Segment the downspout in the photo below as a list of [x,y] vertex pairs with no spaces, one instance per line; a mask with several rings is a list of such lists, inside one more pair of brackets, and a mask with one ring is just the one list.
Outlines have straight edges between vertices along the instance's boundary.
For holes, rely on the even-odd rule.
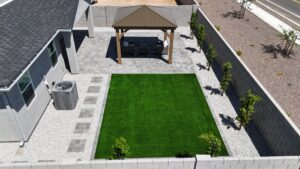
[[6,109],[10,111],[13,117],[13,120],[17,128],[17,130],[21,139],[20,142],[20,146],[22,146],[25,141],[25,137],[24,137],[22,129],[20,125],[19,126],[19,121],[15,114],[15,113],[12,109],[10,105],[10,103],[8,99],[8,98],[6,91],[3,95],[4,95],[3,99],[6,106]]

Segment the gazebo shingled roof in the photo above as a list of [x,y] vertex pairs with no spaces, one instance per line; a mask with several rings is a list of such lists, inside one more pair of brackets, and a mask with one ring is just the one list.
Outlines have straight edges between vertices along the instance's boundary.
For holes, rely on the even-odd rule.
[[162,29],[166,28],[167,29],[173,29],[177,28],[177,25],[175,20],[170,9],[163,7],[148,6],[142,5],[144,6],[138,6],[124,7],[118,8],[115,16],[114,21],[112,26],[115,28],[120,28],[139,29]]
[[[121,59],[122,55],[121,48],[121,39],[128,30],[133,29],[161,29],[164,33],[164,40],[165,42],[169,36],[170,44],[168,50],[168,56],[169,54],[168,63],[172,65],[173,46],[174,34],[174,30],[178,27],[170,9],[164,7],[160,7],[148,6],[142,5],[144,6],[140,6],[122,7],[118,8],[112,26],[116,31],[116,39],[117,53],[118,57],[117,60],[120,65],[122,63]],[[170,30],[170,33],[167,31]]]

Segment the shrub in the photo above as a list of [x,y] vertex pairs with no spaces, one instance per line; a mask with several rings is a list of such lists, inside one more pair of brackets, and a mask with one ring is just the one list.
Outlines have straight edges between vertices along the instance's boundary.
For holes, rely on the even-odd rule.
[[200,24],[198,25],[197,26],[197,32],[196,36],[197,40],[197,43],[199,47],[199,54],[201,51],[202,47],[205,40],[206,32],[205,34],[205,29],[204,25]]
[[223,77],[221,83],[220,81],[221,94],[223,97],[224,92],[227,90],[232,79],[231,71],[232,67],[230,62],[226,62],[223,66]]
[[190,27],[190,35],[193,40],[194,35],[194,31],[196,30],[197,19],[197,15],[196,12],[192,12],[189,23]]
[[261,100],[261,97],[257,96],[258,95],[253,94],[251,90],[248,90],[245,96],[240,99],[241,104],[239,111],[240,111],[236,119],[239,123],[239,127],[238,127],[240,130],[243,125],[245,127],[250,121],[254,112],[254,107],[257,102]]
[[221,29],[222,28],[218,25],[215,25],[215,27],[219,32]]
[[210,44],[208,48],[207,61],[208,71],[209,71],[213,61],[214,60],[216,56],[216,52],[214,47],[211,45]]
[[122,137],[118,138],[116,138],[114,143],[112,147],[113,159],[123,159],[128,155],[129,151],[129,147],[127,143],[126,144],[126,139]]
[[199,136],[200,139],[204,139],[208,144],[207,153],[211,155],[213,157],[218,156],[218,155],[221,151],[221,146],[222,144],[220,139],[215,136],[215,135],[210,132],[211,133],[206,133]]
[[237,50],[236,53],[239,57],[240,56],[242,55],[242,51],[241,50]]

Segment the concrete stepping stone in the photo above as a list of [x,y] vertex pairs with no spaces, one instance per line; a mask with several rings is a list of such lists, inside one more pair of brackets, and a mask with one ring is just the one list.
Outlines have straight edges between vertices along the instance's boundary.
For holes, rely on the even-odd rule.
[[87,133],[89,131],[91,123],[76,123],[75,130],[74,129],[74,134],[80,134]]
[[101,83],[103,78],[101,77],[92,77],[91,79],[91,83]]
[[96,104],[98,97],[94,96],[86,96],[84,100],[83,104]]
[[87,140],[85,139],[72,139],[69,145],[67,152],[83,152],[85,148],[85,145]]
[[99,93],[100,91],[100,86],[89,86],[87,92],[88,93]]
[[82,109],[81,110],[79,116],[79,118],[89,118],[93,117],[93,116],[95,109],[89,108],[84,108]]

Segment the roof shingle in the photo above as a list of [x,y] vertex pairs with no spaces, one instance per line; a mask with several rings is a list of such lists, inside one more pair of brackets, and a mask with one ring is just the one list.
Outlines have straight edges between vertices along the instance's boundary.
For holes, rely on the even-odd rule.
[[72,29],[78,5],[78,0],[15,0],[10,3],[0,8],[0,22],[1,20],[0,29],[0,88],[7,87],[14,81],[36,55],[45,45],[56,32],[59,29]]

